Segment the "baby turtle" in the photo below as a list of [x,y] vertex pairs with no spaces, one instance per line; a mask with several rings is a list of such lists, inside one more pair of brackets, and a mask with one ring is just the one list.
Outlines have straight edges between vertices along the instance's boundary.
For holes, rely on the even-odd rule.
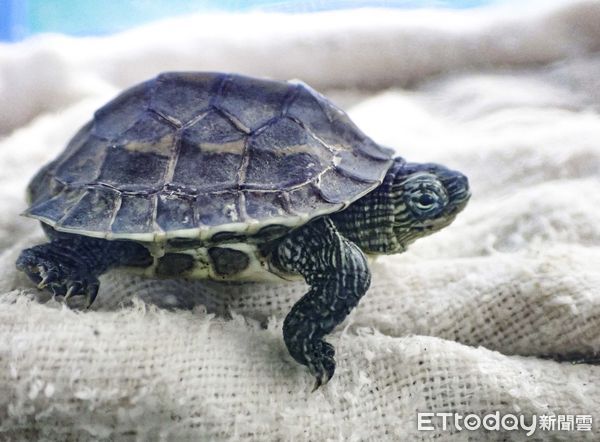
[[94,119],[81,128],[61,154],[38,173],[28,187],[29,206],[24,215],[40,220],[50,242],[23,250],[15,265],[39,286],[66,300],[83,294],[91,306],[99,287],[98,277],[112,267],[134,267],[148,276],[246,281],[304,279],[311,288],[292,308],[283,324],[283,338],[291,356],[316,376],[316,388],[330,380],[335,370],[334,348],[322,338],[342,322],[369,288],[371,277],[365,256],[403,252],[409,243],[449,225],[465,206],[470,196],[467,177],[440,165],[409,163],[364,135],[342,110],[305,84],[297,81],[281,82],[230,74],[185,72],[164,74],[128,89],[94,113]]

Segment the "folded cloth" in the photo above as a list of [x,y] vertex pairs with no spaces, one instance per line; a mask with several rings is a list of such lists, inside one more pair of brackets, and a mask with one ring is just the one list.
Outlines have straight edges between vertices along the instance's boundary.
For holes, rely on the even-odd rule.
[[[571,3],[566,7],[512,17],[506,12],[368,12],[386,26],[365,25],[357,17],[366,12],[341,12],[314,16],[309,43],[302,42],[308,17],[284,18],[292,30],[276,43],[268,35],[244,41],[220,33],[214,37],[218,56],[208,47],[190,63],[184,58],[209,37],[200,33],[166,59],[157,56],[167,51],[156,37],[142,45],[138,36],[156,33],[149,28],[102,39],[61,39],[54,52],[41,49],[58,37],[48,36],[9,47],[0,47],[0,78],[24,75],[5,96],[17,103],[0,111],[1,128],[7,134],[1,143],[0,284],[0,440],[597,440],[599,431],[600,271],[600,157],[599,34],[600,7],[597,2]],[[206,281],[150,280],[115,269],[102,277],[99,295],[91,311],[72,311],[36,289],[13,265],[21,249],[45,241],[37,223],[17,216],[25,207],[23,192],[29,177],[62,149],[66,141],[98,105],[125,83],[147,77],[147,66],[125,63],[127,58],[152,60],[152,71],[178,68],[244,70],[248,73],[316,79],[316,85],[344,107],[365,132],[411,161],[436,161],[464,172],[470,179],[474,197],[452,226],[415,244],[404,254],[378,258],[372,266],[373,284],[357,308],[328,339],[336,348],[337,372],[328,385],[311,394],[312,376],[289,356],[280,333],[284,317],[306,290],[306,284],[222,284]],[[466,429],[466,423],[432,413],[522,418],[531,428],[512,429],[508,420],[500,430]],[[347,58],[327,59],[318,42],[337,43],[364,56],[370,47],[374,65],[354,64],[352,74],[342,75]],[[305,58],[302,64],[281,68],[276,57],[256,68],[250,55],[283,48]],[[343,34],[317,25],[336,22],[336,13],[355,19],[342,22],[355,33]],[[403,71],[389,61],[399,46],[410,61]],[[109,41],[114,52],[80,52],[85,46],[105,48]],[[221,26],[244,21],[238,17],[218,16]],[[375,75],[374,89],[360,89]],[[430,63],[422,48],[435,48]],[[156,25],[163,31],[183,22]],[[183,35],[194,36],[194,29],[184,27]],[[33,66],[46,66],[47,70],[30,71]]]

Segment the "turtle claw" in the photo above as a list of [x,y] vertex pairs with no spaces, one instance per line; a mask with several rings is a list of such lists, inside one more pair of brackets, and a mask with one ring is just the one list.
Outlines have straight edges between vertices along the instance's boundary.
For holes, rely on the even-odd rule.
[[68,286],[67,291],[64,297],[64,302],[66,303],[73,295],[77,295],[81,290],[83,286],[82,285],[81,283],[77,282],[73,282]]
[[38,289],[43,289],[47,286],[55,284],[59,279],[59,274],[55,271],[47,271],[45,266],[38,266],[39,273],[38,273],[42,280],[37,284]]
[[312,392],[316,391],[319,388],[326,385],[333,376],[336,366],[334,358],[335,351],[332,345],[325,341],[321,340],[317,342],[313,351],[313,360],[308,365],[311,372],[315,377],[315,383]]
[[97,278],[90,273],[86,266],[76,263],[58,262],[56,256],[46,250],[49,245],[40,245],[23,251],[19,257],[16,263],[18,269],[24,271],[39,289],[44,289],[52,293],[54,299],[61,298],[62,302],[68,305],[68,301],[76,296],[83,296],[87,297],[86,308],[89,308],[96,298],[99,286]]
[[99,284],[97,280],[84,279],[82,280],[70,282],[67,286],[67,290],[65,296],[64,294],[63,302],[68,305],[68,301],[73,297],[78,296],[84,296],[86,300],[85,305],[85,309],[89,309],[95,300],[99,289]]
[[313,387],[311,391],[311,393],[313,393],[321,387],[326,385],[332,377],[326,374],[322,377],[320,376],[316,376],[315,382]]
[[95,300],[99,289],[99,283],[96,281],[88,286],[87,300],[86,309],[89,309]]
[[305,341],[301,348],[306,350],[302,358],[315,378],[315,382],[311,391],[311,394],[321,387],[326,385],[333,376],[336,365],[334,357],[335,351],[332,345],[323,340],[317,340],[315,341]]
[[329,372],[328,372],[323,371],[315,375],[315,382],[311,391],[311,393],[313,393],[321,387],[326,385],[329,381],[333,375],[333,371]]
[[321,381],[317,378],[315,381],[314,385],[311,391],[311,393],[314,393],[321,385]]
[[68,281],[61,288],[61,293],[65,293],[62,297],[62,302],[67,305],[69,305],[69,301],[75,297],[84,297],[85,306],[82,308],[89,309],[95,300],[99,289],[99,283],[96,279],[82,278],[76,279],[78,280]]

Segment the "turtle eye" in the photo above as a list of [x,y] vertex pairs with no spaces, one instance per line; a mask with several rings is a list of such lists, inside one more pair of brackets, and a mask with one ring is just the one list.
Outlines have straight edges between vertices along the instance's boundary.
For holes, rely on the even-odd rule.
[[422,193],[417,199],[415,203],[415,204],[418,209],[425,210],[431,209],[434,205],[436,201],[436,198],[430,193]]

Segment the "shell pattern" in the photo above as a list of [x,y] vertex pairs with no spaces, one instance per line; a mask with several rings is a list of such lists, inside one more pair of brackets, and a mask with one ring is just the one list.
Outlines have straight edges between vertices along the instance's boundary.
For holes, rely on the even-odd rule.
[[24,213],[62,231],[103,238],[154,241],[170,238],[209,238],[219,232],[242,232],[251,234],[271,225],[298,226],[318,216],[338,211],[378,186],[391,163],[392,152],[379,146],[361,132],[342,111],[321,95],[301,82],[278,82],[231,74],[186,72],[167,73],[128,89],[96,112],[93,119],[76,134],[62,154],[38,173],[29,186],[30,208]]

